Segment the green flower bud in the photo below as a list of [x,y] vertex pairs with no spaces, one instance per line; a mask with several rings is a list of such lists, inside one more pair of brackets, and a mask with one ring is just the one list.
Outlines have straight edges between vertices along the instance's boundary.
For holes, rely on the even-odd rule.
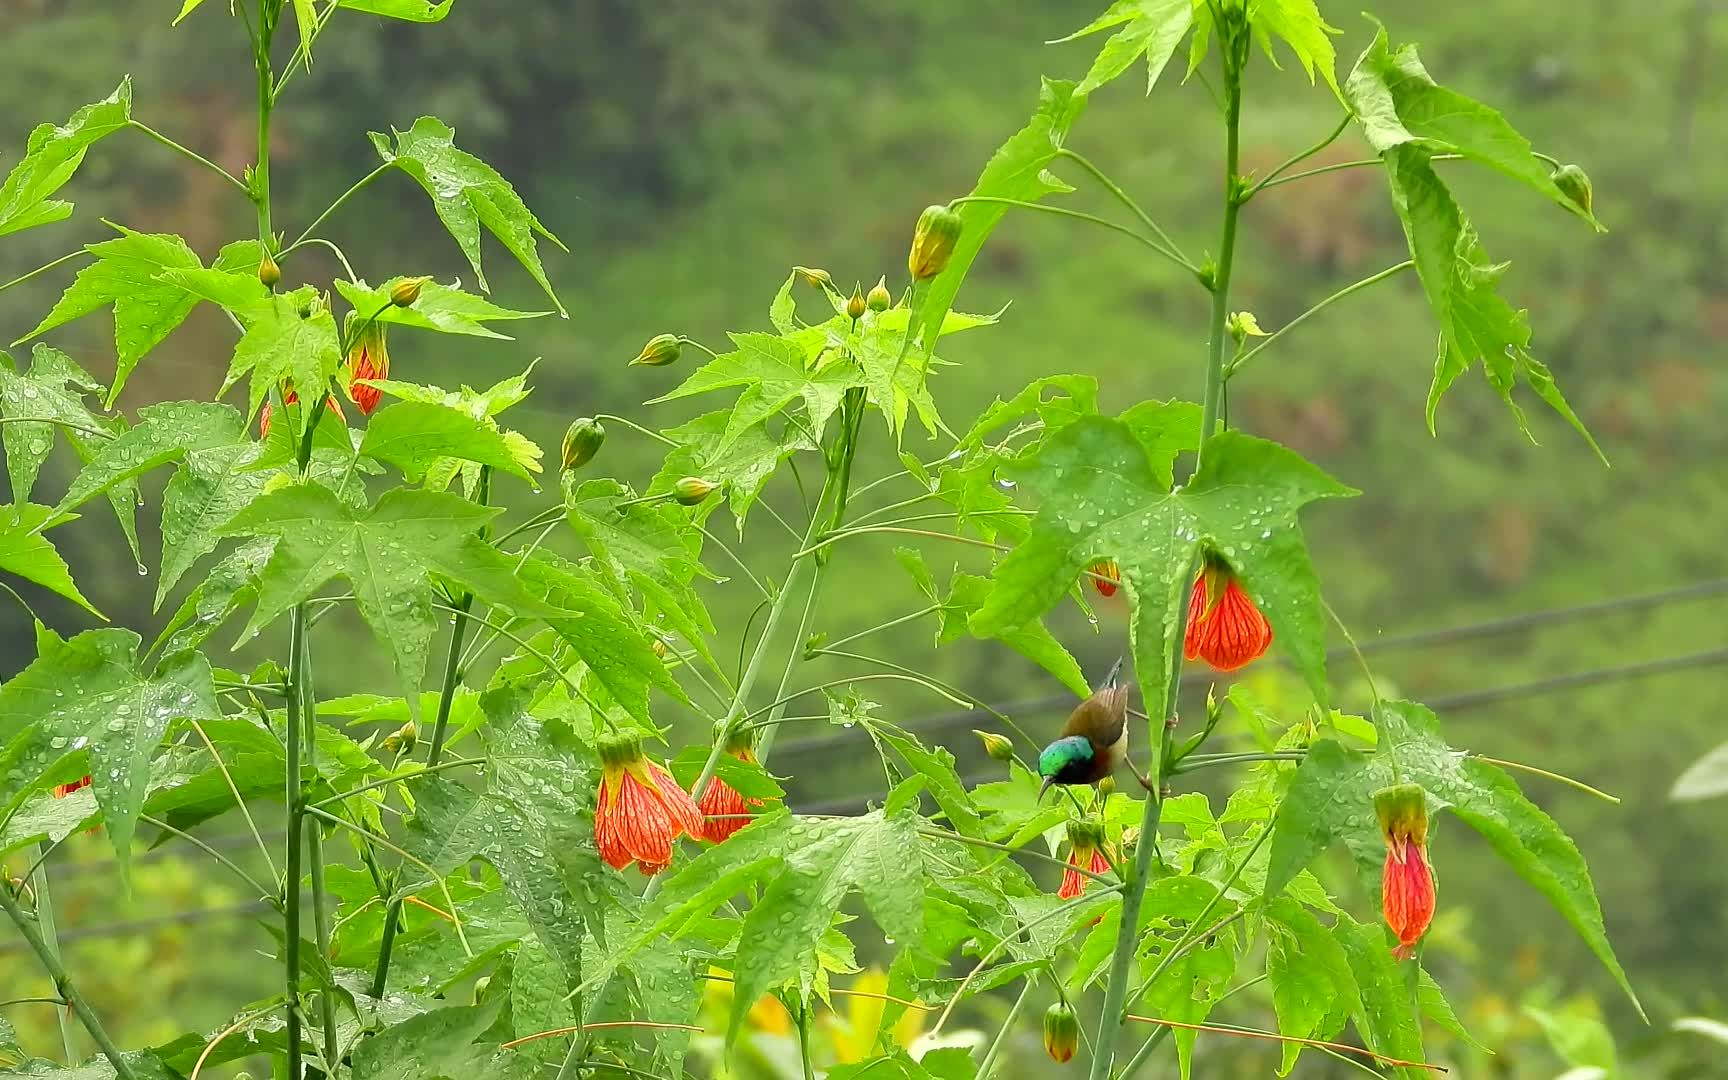
[[870,290],[866,297],[866,302],[869,310],[879,313],[886,311],[891,307],[893,301],[885,281],[885,274],[879,278],[878,283]]
[[959,213],[944,205],[932,205],[925,209],[918,220],[912,245],[908,258],[908,268],[914,282],[936,277],[946,268],[961,232],[963,224]]
[[1012,760],[1014,756],[1013,746],[1010,740],[1000,734],[974,729],[973,733],[979,737],[987,754],[991,759],[1002,762],[1006,762]]
[[381,748],[390,753],[396,754],[411,753],[417,745],[418,739],[418,728],[414,721],[409,721],[381,741]]
[[390,300],[393,305],[399,308],[407,308],[413,306],[420,297],[423,285],[430,279],[426,277],[405,278],[393,287],[390,294]]
[[701,478],[688,476],[677,481],[673,488],[676,501],[685,506],[693,506],[701,504],[718,488],[716,484]]
[[674,363],[680,358],[682,346],[678,335],[663,333],[651,338],[642,348],[637,357],[630,361],[630,366],[666,366]]
[[867,301],[859,286],[855,284],[855,288],[853,293],[846,303],[846,314],[854,321],[861,319],[867,310]]
[[266,287],[273,288],[280,282],[282,276],[278,264],[267,252],[261,260],[258,270],[258,276],[260,280]]
[[1551,172],[1551,180],[1570,201],[1587,215],[1593,213],[1593,185],[1586,172],[1578,165],[1569,163],[1561,166]]
[[1043,1039],[1045,1048],[1050,1057],[1058,1063],[1066,1063],[1074,1057],[1078,1047],[1079,1025],[1073,1009],[1065,1002],[1060,1001],[1050,1006],[1043,1017]]
[[824,269],[799,266],[794,266],[793,271],[799,275],[809,286],[826,290],[833,287],[832,276]]
[[567,472],[580,468],[596,455],[605,440],[605,431],[602,425],[593,418],[583,417],[571,422],[562,442],[562,469]]

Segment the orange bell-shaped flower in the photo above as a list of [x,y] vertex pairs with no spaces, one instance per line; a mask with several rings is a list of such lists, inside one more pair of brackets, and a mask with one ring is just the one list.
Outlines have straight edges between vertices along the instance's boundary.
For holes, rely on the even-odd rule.
[[1120,568],[1114,559],[1107,559],[1094,563],[1090,568],[1089,577],[1093,586],[1100,595],[1107,598],[1113,596],[1119,589],[1121,582]]
[[1374,800],[1387,848],[1382,885],[1383,917],[1398,939],[1392,955],[1401,960],[1410,957],[1430,925],[1437,903],[1434,878],[1426,856],[1427,824],[1425,794],[1419,785],[1405,784],[1382,789],[1374,794]]
[[632,736],[610,736],[601,741],[602,777],[598,789],[595,813],[595,836],[599,854],[611,867],[621,870],[634,861],[645,875],[655,875],[672,862],[674,841],[680,836],[700,837],[703,827],[701,811],[664,768],[644,756],[639,738]]
[[[716,844],[723,842],[750,823],[749,815],[753,808],[763,806],[763,799],[746,798],[717,774],[711,777],[697,804],[703,816],[702,837]],[[749,732],[739,732],[730,739],[726,752],[738,760],[750,764],[757,763]]]
[[1187,660],[1203,659],[1218,671],[1233,671],[1262,656],[1273,641],[1273,632],[1268,622],[1227,565],[1210,557],[1192,588],[1184,645],[1184,655]]

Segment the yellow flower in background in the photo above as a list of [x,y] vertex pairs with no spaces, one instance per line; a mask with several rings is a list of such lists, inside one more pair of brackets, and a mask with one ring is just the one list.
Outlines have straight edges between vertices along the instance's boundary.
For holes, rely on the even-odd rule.
[[[872,967],[859,974],[850,987],[843,1007],[822,1018],[822,1029],[828,1033],[839,1064],[852,1064],[868,1059],[875,1051],[878,1030],[889,1002],[873,995],[885,995],[888,990],[888,976],[878,968]],[[897,1045],[908,1046],[924,1031],[924,1011],[896,1005],[904,1011],[891,1027],[889,1036]]]

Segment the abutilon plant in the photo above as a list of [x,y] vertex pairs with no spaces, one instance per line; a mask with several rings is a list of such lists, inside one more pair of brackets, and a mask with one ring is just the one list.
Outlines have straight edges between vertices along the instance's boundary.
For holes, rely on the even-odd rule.
[[[1336,695],[1326,666],[1328,605],[1302,530],[1302,515],[1357,492],[1286,447],[1230,426],[1225,390],[1323,308],[1368,288],[1408,280],[1437,322],[1438,357],[1387,357],[1434,374],[1402,407],[1428,413],[1477,364],[1523,427],[1526,390],[1590,440],[1540,357],[1523,306],[1448,185],[1473,168],[1600,230],[1588,176],[1534,149],[1499,112],[1435,81],[1416,51],[1380,26],[1342,79],[1330,27],[1310,0],[1202,0],[1114,5],[1071,37],[1111,32],[1079,80],[1044,79],[1033,114],[985,163],[973,188],[908,217],[904,280],[862,262],[840,275],[877,286],[842,295],[830,271],[792,266],[759,317],[721,343],[654,328],[627,367],[656,407],[723,398],[692,417],[564,416],[554,458],[509,421],[532,390],[530,357],[492,384],[463,375],[456,391],[391,376],[385,335],[420,356],[428,333],[493,339],[512,321],[565,312],[540,242],[562,249],[553,229],[437,116],[371,118],[378,163],[303,224],[277,217],[271,117],[331,39],[364,19],[439,23],[457,0],[189,0],[181,18],[232,19],[252,58],[257,150],[239,175],[144,121],[152,95],[124,80],[111,95],[33,131],[0,187],[0,245],[74,213],[57,194],[106,138],[133,131],[211,177],[255,225],[214,252],[127,227],[9,282],[63,277],[63,297],[0,363],[0,427],[14,500],[0,521],[3,581],[64,598],[37,626],[34,655],[0,690],[0,850],[28,880],[0,891],[0,911],[104,1061],[26,1061],[30,1077],[184,1077],[259,1056],[284,1080],[375,1080],[391,1074],[703,1077],[731,1066],[769,1007],[785,1025],[804,1077],[988,1078],[1011,1054],[1036,1053],[1026,1002],[1058,999],[1043,1021],[1046,1052],[1100,1080],[1129,1080],[1162,1050],[1188,1074],[1198,1030],[1286,1041],[1286,1061],[1354,1025],[1351,1047],[1399,1071],[1427,1066],[1422,1011],[1458,1023],[1420,953],[1435,902],[1428,813],[1451,812],[1555,905],[1635,1004],[1579,850],[1480,746],[1452,747],[1436,714],[1413,701]],[[268,903],[275,992],[213,1027],[125,1053],[58,946],[48,879],[64,836],[100,824],[124,880],[135,843],[184,843]],[[995,233],[1034,212],[1146,253],[1148,281],[1191,290],[1209,314],[1180,396],[1108,408],[1094,373],[1050,371],[970,417],[944,414],[933,378],[1019,311],[967,281]],[[1231,303],[1246,214],[1280,214],[1279,188],[1344,168],[1380,170],[1404,234],[1396,260],[1269,331]],[[1087,104],[1144,61],[1158,102],[1178,51],[1214,92],[1220,126],[1216,232],[1172,229],[1082,150]],[[977,720],[991,776],[979,783],[931,733],[894,720],[879,690],[979,705],[933,658],[911,664],[870,651],[892,630],[899,640],[1020,654],[1071,703]],[[139,567],[138,502],[160,499],[153,638],[104,624],[55,549],[55,529],[101,499]],[[129,378],[200,304],[221,308],[235,335],[215,396],[115,411]],[[342,249],[355,209],[385,179],[423,192],[454,246],[438,277]],[[881,787],[850,814],[796,813],[771,766],[782,729],[821,725]],[[1307,75],[1325,115],[1306,148],[1282,145],[1298,111],[1260,149],[1291,154],[1262,175],[1243,169],[1243,101],[1277,57]],[[1267,654],[1274,640],[1302,686],[1297,704],[1252,711],[1227,694],[1200,711],[1180,693],[1190,661],[1226,675]],[[918,1046],[891,1021],[864,1047],[824,1042],[830,1004],[847,995],[930,1016]],[[348,607],[371,636],[369,693],[332,697],[316,659],[342,647],[325,616]],[[511,309],[490,295],[480,256],[487,232],[519,263],[552,312]],[[1051,614],[1087,597],[1086,583],[1125,611],[1096,646]],[[64,324],[112,308],[115,360],[73,359]],[[260,848],[244,866],[189,833],[232,814]],[[41,468],[62,434],[81,464],[63,492],[42,495]],[[1309,873],[1335,844],[1355,854],[1366,890]],[[1267,980],[1280,1030],[1244,1029],[1258,1007],[1234,990]],[[866,573],[869,626],[824,601]],[[1352,127],[1372,157],[1305,168]],[[1181,786],[1198,769],[1229,769],[1227,805]],[[974,1048],[941,1044],[955,1012],[989,1029]],[[270,843],[248,807],[279,798],[282,837]],[[891,537],[904,582],[856,553]],[[233,639],[272,657],[248,672],[226,668]],[[843,984],[864,955],[882,955],[890,973]],[[740,626],[709,611],[715,597],[756,612]],[[1120,658],[1100,687],[1087,680],[1090,658]],[[608,435],[654,455],[598,453]],[[709,984],[727,985],[721,1015],[703,1005]]]

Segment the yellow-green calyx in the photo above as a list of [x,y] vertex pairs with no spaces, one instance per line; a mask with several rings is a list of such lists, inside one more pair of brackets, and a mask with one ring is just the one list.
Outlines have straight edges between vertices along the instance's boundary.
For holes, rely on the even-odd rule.
[[1010,740],[997,733],[974,729],[973,733],[979,738],[988,756],[994,760],[1004,762],[1012,760],[1014,756],[1013,746]]
[[866,303],[869,310],[878,313],[888,310],[892,303],[892,296],[886,285],[884,274],[866,296]]
[[717,489],[717,485],[699,477],[688,476],[678,480],[674,486],[674,496],[677,502],[686,506],[693,506],[701,504]]
[[393,305],[399,308],[405,308],[412,307],[420,297],[424,284],[430,279],[426,277],[415,277],[404,279],[396,284],[390,292],[390,300]]
[[581,467],[596,456],[606,437],[604,428],[596,419],[584,417],[573,421],[567,430],[562,443],[562,469],[567,472]]
[[1384,838],[1389,846],[1401,852],[1406,842],[1424,846],[1427,840],[1428,822],[1425,791],[1418,784],[1399,784],[1379,789],[1372,796],[1376,813]]

